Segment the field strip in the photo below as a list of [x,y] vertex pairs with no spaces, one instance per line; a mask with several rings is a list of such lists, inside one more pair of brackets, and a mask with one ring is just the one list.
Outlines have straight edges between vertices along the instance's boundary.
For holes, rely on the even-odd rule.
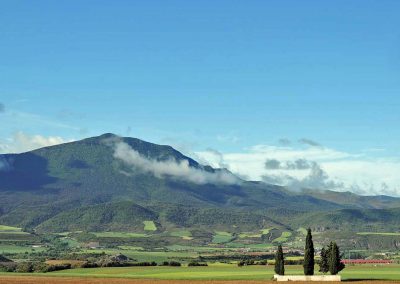
[[[276,283],[275,281],[263,280],[164,280],[142,279],[105,278],[97,278],[75,277],[58,277],[34,276],[30,275],[24,276],[8,276],[0,275],[0,283],[3,284],[7,283],[14,284],[58,284],[65,283],[70,284],[74,283],[93,284],[125,284],[125,283],[138,284],[142,283],[147,284],[199,284],[203,283],[212,284],[238,284],[242,283],[251,284],[272,284]],[[351,283],[366,284],[381,284],[400,283],[397,281],[351,281]],[[332,284],[338,282],[322,282],[326,284]],[[295,282],[299,284],[305,284],[309,282]],[[317,284],[318,282],[312,282]]]

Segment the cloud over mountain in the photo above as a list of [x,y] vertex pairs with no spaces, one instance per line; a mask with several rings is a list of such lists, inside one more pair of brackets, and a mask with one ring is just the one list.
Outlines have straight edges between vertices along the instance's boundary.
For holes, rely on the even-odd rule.
[[363,153],[349,153],[322,146],[314,141],[303,141],[302,143],[311,147],[303,147],[297,144],[274,146],[276,145],[256,145],[242,151],[215,154],[211,151],[200,151],[195,153],[212,166],[217,166],[223,162],[231,172],[247,179],[260,181],[287,186],[295,190],[300,188],[327,189],[342,191],[351,191],[359,194],[368,195],[385,194],[389,195],[400,196],[400,159],[381,157],[370,158]]
[[188,160],[177,161],[173,159],[165,160],[156,160],[145,157],[137,151],[130,147],[127,143],[120,141],[114,141],[112,145],[114,149],[114,157],[122,161],[127,165],[132,167],[134,169],[139,169],[145,172],[151,173],[157,177],[161,178],[166,177],[170,177],[182,180],[186,180],[198,184],[216,183],[231,184],[239,183],[239,181],[236,177],[228,172],[224,171],[208,172],[204,170],[191,167]]
[[17,131],[19,132],[14,133],[12,137],[5,141],[0,141],[0,153],[19,153],[28,151],[43,147],[56,145],[64,143],[74,141],[72,140],[68,140],[58,136],[29,135],[21,131]]
[[277,169],[286,170],[303,170],[310,169],[315,166],[316,163],[305,159],[297,159],[294,161],[286,161],[282,162],[276,159],[267,159],[265,163],[265,168],[269,170],[279,170]]

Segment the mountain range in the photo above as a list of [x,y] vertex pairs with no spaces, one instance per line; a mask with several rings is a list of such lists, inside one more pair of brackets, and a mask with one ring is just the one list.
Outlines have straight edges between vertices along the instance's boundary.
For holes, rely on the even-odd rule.
[[0,224],[16,226],[40,232],[87,231],[143,231],[143,220],[153,220],[160,232],[172,227],[184,228],[225,229],[234,227],[244,231],[259,229],[267,227],[278,227],[293,231],[302,226],[356,230],[399,228],[400,198],[385,196],[361,196],[348,192],[321,191],[317,189],[305,189],[299,192],[290,191],[285,187],[241,179],[225,169],[217,169],[199,163],[167,145],[159,145],[128,137],[122,137],[112,134],[103,135],[19,154],[0,154]]

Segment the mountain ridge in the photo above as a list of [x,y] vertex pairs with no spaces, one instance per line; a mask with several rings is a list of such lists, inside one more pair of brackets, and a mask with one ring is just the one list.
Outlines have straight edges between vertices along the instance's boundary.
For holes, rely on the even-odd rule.
[[[230,183],[218,182],[222,170],[203,165],[179,152],[169,145],[160,145],[129,137],[120,137],[110,132],[102,135],[81,140],[42,148],[19,154],[0,154],[0,159],[4,160],[11,166],[6,170],[0,171],[0,222],[11,225],[50,230],[52,222],[58,226],[68,228],[83,216],[78,212],[104,212],[116,208],[127,211],[132,210],[119,206],[120,202],[132,202],[132,208],[142,207],[156,214],[165,214],[165,208],[177,208],[183,204],[195,209],[191,214],[200,214],[196,208],[214,211],[223,216],[242,216],[244,221],[237,225],[247,227],[249,211],[254,215],[254,227],[263,218],[275,226],[286,225],[281,220],[269,218],[266,212],[278,212],[282,209],[287,208],[306,215],[312,212],[325,212],[350,209],[386,209],[400,206],[400,199],[392,197],[364,197],[347,193],[305,190],[301,192],[292,192],[285,188],[260,182],[244,181],[238,178],[238,182]],[[132,228],[127,214],[123,222],[110,224],[110,228]],[[125,152],[120,158],[115,151],[115,143],[123,143]],[[91,227],[103,230],[107,229],[106,222],[99,220]],[[169,227],[171,222],[160,218],[160,228]],[[67,212],[73,212],[71,219],[63,218]],[[190,179],[185,179],[185,174],[196,176]],[[211,176],[216,183],[207,182]],[[82,223],[81,230],[89,225]],[[95,206],[106,209],[91,209]]]

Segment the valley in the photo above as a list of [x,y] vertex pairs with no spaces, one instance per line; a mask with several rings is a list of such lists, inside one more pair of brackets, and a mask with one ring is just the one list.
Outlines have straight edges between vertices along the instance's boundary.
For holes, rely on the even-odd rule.
[[[106,134],[82,140],[40,149],[28,153],[0,155],[10,165],[9,170],[0,172],[0,253],[4,258],[1,270],[17,273],[39,271],[62,277],[117,277],[171,279],[211,279],[254,280],[271,278],[276,246],[283,245],[288,273],[296,273],[303,261],[306,228],[312,228],[317,256],[322,247],[334,240],[339,246],[344,259],[390,259],[391,265],[373,268],[378,279],[397,279],[397,264],[400,259],[398,248],[400,244],[400,199],[386,196],[358,196],[354,194],[307,189],[295,192],[276,185],[242,180],[228,171],[200,164],[169,146],[154,144],[133,138]],[[191,176],[169,173],[158,174],[142,167],[143,163],[161,168],[166,163],[171,167],[182,165]],[[370,279],[363,269],[369,268],[357,265],[348,267],[342,274],[345,279]],[[139,157],[142,164],[133,164],[116,157],[116,145],[123,145],[127,156],[133,154]],[[378,272],[387,268],[391,271],[383,276]],[[204,182],[204,178],[213,179],[214,183]]]

